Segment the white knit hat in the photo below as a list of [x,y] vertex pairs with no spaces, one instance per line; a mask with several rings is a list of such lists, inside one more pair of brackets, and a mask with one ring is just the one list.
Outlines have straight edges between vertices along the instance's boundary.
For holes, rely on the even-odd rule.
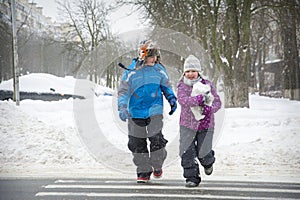
[[184,68],[183,73],[180,77],[179,80],[182,80],[186,71],[192,70],[193,71],[198,71],[201,77],[202,70],[200,62],[198,58],[193,55],[189,55],[185,60],[184,64]]
[[189,55],[186,59],[184,63],[184,72],[189,71],[198,71],[200,73],[202,70],[200,62],[198,58],[193,55]]

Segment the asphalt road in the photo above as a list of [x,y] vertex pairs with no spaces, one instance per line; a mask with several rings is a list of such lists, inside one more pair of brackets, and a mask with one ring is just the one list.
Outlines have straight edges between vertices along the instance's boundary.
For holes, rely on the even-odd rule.
[[199,187],[193,188],[186,188],[183,181],[175,180],[153,180],[146,184],[137,184],[135,180],[113,179],[27,179],[12,178],[8,179],[0,179],[0,200],[33,200],[38,199],[49,200],[72,199],[76,200],[83,199],[103,199],[107,200],[126,199],[142,199],[146,200],[159,199],[220,199],[256,199],[267,200],[276,199],[280,200],[295,199],[300,199],[300,183],[257,182],[233,181],[202,181]]

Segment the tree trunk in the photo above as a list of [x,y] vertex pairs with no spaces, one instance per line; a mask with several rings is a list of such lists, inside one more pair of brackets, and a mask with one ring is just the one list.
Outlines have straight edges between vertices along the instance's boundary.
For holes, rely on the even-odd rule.
[[249,50],[250,34],[250,13],[251,1],[244,1],[242,5],[241,16],[238,8],[238,1],[234,0],[228,0],[227,19],[229,23],[225,28],[228,38],[228,39],[225,51],[227,60],[229,60],[230,68],[225,75],[225,94],[226,98],[225,103],[225,107],[249,107],[248,87],[248,83],[250,64],[250,54]]
[[283,93],[284,96],[293,100],[300,100],[300,87],[299,70],[298,53],[297,49],[296,28],[296,23],[295,19],[296,13],[296,8],[292,6],[287,6],[282,8],[280,13],[281,25],[281,32],[283,40],[284,54],[284,61],[285,63],[283,81],[284,82]]

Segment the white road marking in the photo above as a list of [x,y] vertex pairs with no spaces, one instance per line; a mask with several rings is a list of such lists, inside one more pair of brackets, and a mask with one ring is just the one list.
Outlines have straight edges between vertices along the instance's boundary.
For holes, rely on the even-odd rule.
[[63,189],[61,188],[69,189],[73,188],[84,189],[137,189],[150,190],[154,189],[159,190],[166,190],[164,189],[175,190],[206,190],[213,191],[211,190],[223,191],[227,191],[256,192],[263,192],[282,193],[293,193],[300,194],[300,190],[298,189],[287,189],[275,188],[277,189],[271,188],[267,188],[245,187],[213,187],[205,187],[201,186],[193,188],[188,188],[184,186],[180,186],[160,185],[152,185],[148,184],[142,185],[90,185],[70,184],[52,184],[54,185],[49,185],[43,186],[44,188],[49,189]]
[[218,199],[229,199],[250,200],[254,199],[259,200],[294,200],[296,199],[288,198],[280,198],[260,197],[251,197],[235,196],[205,195],[197,194],[199,195],[181,194],[151,194],[131,193],[102,193],[82,192],[77,192],[79,193],[73,192],[40,192],[35,195],[37,196],[74,196],[95,197],[146,197],[167,198],[165,197],[172,198],[197,198]]

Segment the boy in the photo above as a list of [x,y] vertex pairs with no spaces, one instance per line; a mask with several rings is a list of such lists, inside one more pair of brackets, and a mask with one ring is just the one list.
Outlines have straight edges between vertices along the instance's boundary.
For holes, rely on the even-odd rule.
[[[158,178],[162,176],[162,166],[167,154],[165,147],[167,142],[162,133],[163,121],[163,95],[167,99],[171,107],[170,115],[174,113],[177,107],[177,99],[171,87],[167,72],[160,62],[160,51],[151,40],[145,40],[140,43],[139,48],[139,56],[137,59],[133,59],[132,63],[124,73],[118,90],[118,106],[119,116],[122,121],[128,120],[128,134],[129,136],[128,147],[133,156],[133,161],[136,166],[137,178],[137,183],[145,183],[149,181],[152,173],[155,178]],[[150,154],[147,145],[147,138],[150,142]]]

